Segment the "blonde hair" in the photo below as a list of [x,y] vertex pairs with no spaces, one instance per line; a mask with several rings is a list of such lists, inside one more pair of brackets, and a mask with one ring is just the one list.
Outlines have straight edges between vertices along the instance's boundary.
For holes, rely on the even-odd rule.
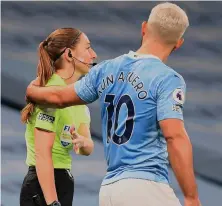
[[163,3],[159,4],[153,8],[150,14],[148,21],[148,29],[149,33],[152,33],[155,37],[159,37],[159,38],[163,43],[168,44],[172,44],[177,43],[178,40],[182,37],[186,30],[189,25],[189,21],[185,11],[175,4],[166,2],[167,3]]

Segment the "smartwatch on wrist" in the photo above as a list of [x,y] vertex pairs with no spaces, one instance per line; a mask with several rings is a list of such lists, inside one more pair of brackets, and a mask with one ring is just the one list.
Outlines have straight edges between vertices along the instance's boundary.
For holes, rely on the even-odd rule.
[[60,202],[56,201],[52,202],[49,206],[61,206]]

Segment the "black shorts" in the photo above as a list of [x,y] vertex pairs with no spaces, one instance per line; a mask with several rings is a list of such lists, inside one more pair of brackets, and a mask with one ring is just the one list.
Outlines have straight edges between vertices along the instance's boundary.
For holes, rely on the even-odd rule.
[[[35,167],[31,167],[30,166],[27,174],[24,179],[21,190],[20,197],[20,206],[47,206],[47,205],[45,201],[43,193],[39,183]],[[72,206],[73,197],[74,193],[74,179],[69,170],[65,169],[54,169],[55,180],[55,184],[58,198],[62,206]]]

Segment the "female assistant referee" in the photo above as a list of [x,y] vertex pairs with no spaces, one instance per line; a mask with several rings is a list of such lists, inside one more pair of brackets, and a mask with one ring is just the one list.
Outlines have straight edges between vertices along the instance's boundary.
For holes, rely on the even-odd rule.
[[[21,190],[20,197],[20,206],[44,206],[48,205],[55,206],[72,206],[74,190],[74,179],[70,172],[72,161],[71,156],[69,153],[72,149],[77,153],[83,155],[90,155],[94,148],[93,142],[91,138],[90,129],[90,116],[88,108],[84,105],[68,107],[63,109],[43,108],[30,103],[21,111],[21,119],[27,125],[25,135],[27,150],[27,156],[26,163],[28,166],[28,172],[24,179]],[[79,79],[83,75],[88,73],[90,66],[93,65],[93,60],[97,57],[86,35],[77,29],[71,28],[63,28],[53,31],[39,46],[39,52],[38,75],[41,86],[61,86],[73,83]]]

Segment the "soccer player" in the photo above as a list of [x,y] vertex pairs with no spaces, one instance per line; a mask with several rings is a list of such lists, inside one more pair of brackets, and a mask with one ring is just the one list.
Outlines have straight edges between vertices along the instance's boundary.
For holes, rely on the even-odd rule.
[[184,41],[183,36],[189,24],[187,14],[178,6],[171,3],[161,3],[154,7],[151,12],[148,21],[142,23],[142,46],[135,52],[131,51],[114,59],[105,61],[94,67],[84,78],[72,85],[62,88],[58,87],[50,88],[41,88],[37,86],[38,79],[31,83],[27,90],[27,96],[29,100],[45,105],[59,107],[64,107],[72,105],[90,103],[99,99],[101,109],[102,133],[107,165],[107,172],[103,180],[100,192],[100,206],[177,206],[181,205],[168,183],[168,158],[184,195],[185,206],[196,206],[200,205],[193,167],[192,152],[192,146],[184,126],[183,115],[183,107],[185,100],[186,85],[182,76],[165,64],[171,53],[181,47]]

